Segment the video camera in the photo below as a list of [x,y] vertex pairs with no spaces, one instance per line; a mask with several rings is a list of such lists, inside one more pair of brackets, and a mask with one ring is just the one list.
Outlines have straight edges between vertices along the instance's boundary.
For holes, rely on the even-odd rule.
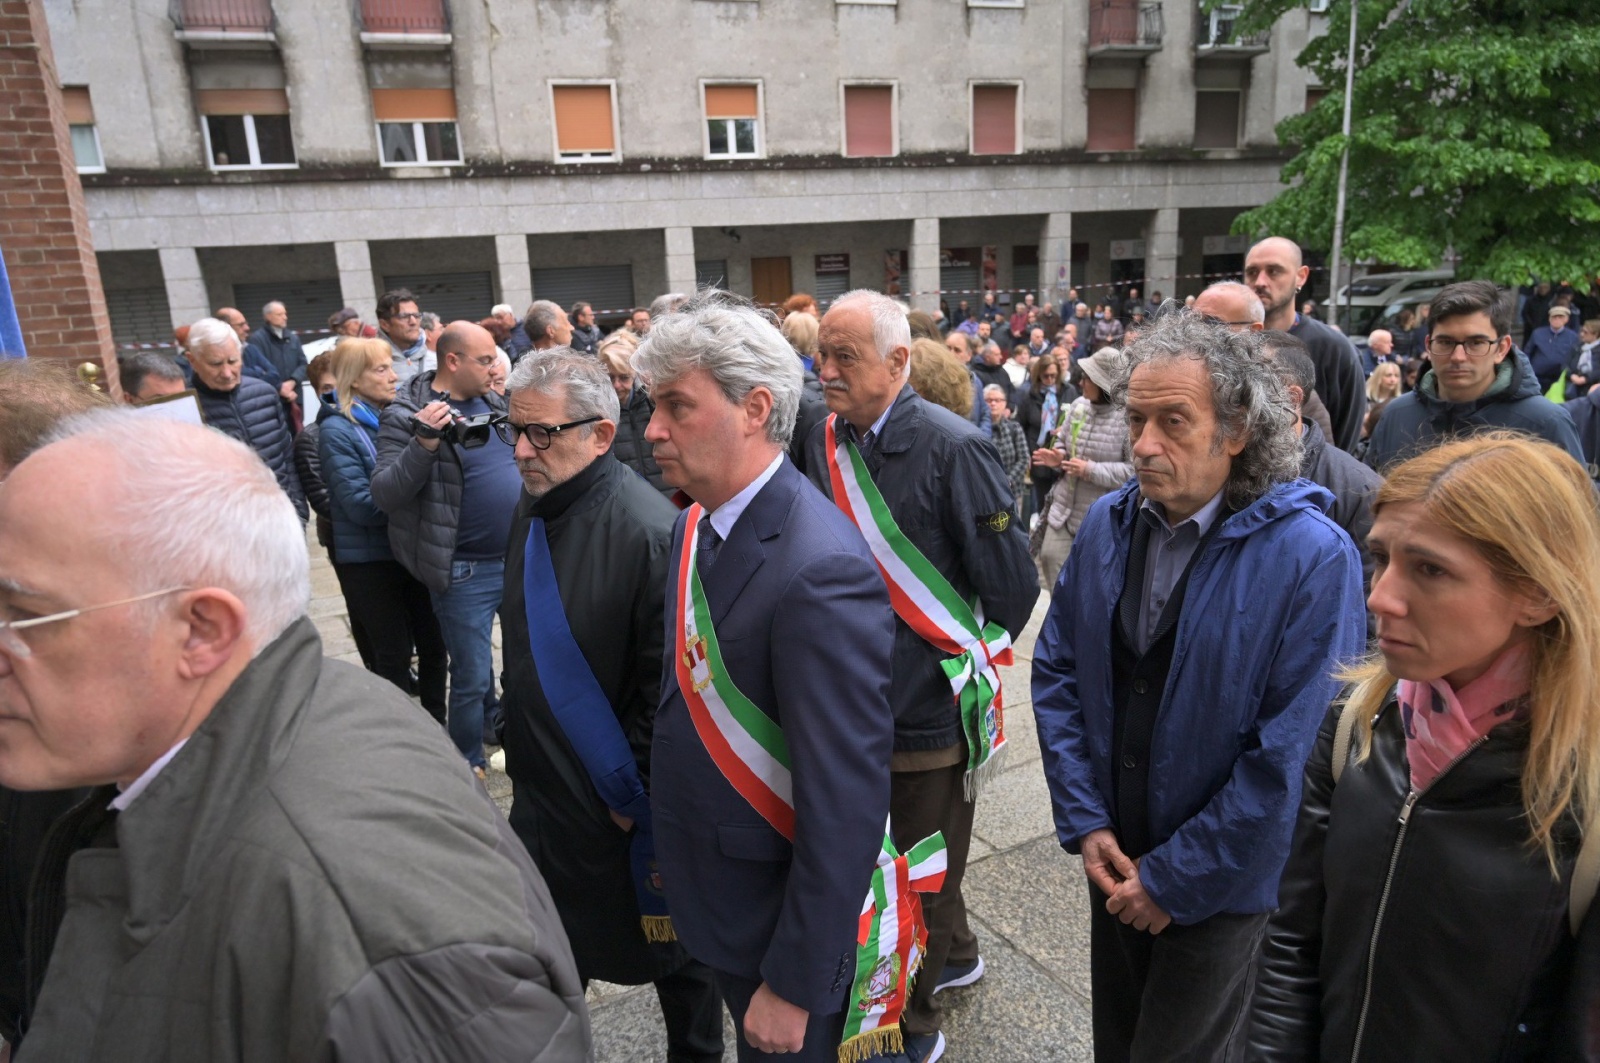
[[422,439],[443,439],[469,450],[484,446],[490,438],[493,413],[486,413],[470,417],[466,416],[458,409],[452,406],[450,410],[451,418],[450,423],[440,429],[424,423],[415,413],[411,418],[411,428],[415,436]]

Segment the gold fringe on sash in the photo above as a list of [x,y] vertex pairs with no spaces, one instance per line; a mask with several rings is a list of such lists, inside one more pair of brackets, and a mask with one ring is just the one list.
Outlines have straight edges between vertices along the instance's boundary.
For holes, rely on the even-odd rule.
[[887,1027],[881,1027],[861,1034],[838,1046],[838,1063],[860,1063],[881,1055],[899,1054],[905,1050],[900,1024],[896,1023]]
[[642,929],[648,942],[672,942],[677,940],[677,936],[672,924],[670,916],[641,916]]

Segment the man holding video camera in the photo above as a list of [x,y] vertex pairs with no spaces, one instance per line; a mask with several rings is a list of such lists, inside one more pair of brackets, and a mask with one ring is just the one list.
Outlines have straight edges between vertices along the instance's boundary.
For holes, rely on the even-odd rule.
[[374,503],[388,515],[390,544],[396,559],[429,589],[450,657],[449,734],[480,778],[486,771],[483,741],[485,707],[493,691],[492,624],[501,599],[506,543],[523,484],[511,448],[490,440],[489,417],[507,412],[506,400],[489,387],[498,352],[490,332],[475,324],[456,320],[441,333],[436,344],[438,368],[402,384],[381,417],[371,489]]

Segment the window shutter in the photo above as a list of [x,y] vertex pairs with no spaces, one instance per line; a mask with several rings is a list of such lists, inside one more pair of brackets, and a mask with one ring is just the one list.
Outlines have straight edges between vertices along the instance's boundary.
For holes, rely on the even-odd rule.
[[560,152],[580,152],[608,153],[616,151],[612,115],[612,88],[606,85],[553,85],[553,95],[558,147]]
[[705,116],[709,119],[758,119],[759,115],[757,86],[753,84],[733,85],[705,85]]
[[453,121],[457,119],[456,104],[453,89],[383,89],[373,88],[371,92],[375,118],[379,121]]
[[844,91],[846,154],[855,157],[894,155],[893,102],[893,88],[889,86],[846,86]]
[[1016,150],[1017,87],[1012,85],[979,85],[972,88],[973,154],[1015,154]]
[[95,121],[88,87],[69,86],[62,89],[63,100],[68,125],[92,125]]
[[1242,93],[1236,90],[1225,91],[1198,91],[1195,95],[1195,125],[1194,148],[1238,148],[1241,104]]
[[286,91],[282,89],[207,89],[196,91],[196,100],[201,114],[222,116],[239,115],[288,115],[290,111]]
[[1137,106],[1137,89],[1090,88],[1088,92],[1087,133],[1086,148],[1090,150],[1123,151],[1134,149]]

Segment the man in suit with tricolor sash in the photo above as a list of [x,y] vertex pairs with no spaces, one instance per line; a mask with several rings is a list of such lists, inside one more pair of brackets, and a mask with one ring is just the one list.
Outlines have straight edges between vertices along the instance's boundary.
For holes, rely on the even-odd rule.
[[860,534],[785,457],[803,387],[800,363],[770,320],[739,298],[713,291],[656,322],[633,362],[657,404],[646,435],[667,480],[695,501],[675,525],[667,602],[665,679],[654,731],[652,797],[661,880],[678,937],[694,956],[711,967],[739,1030],[739,1059],[857,1060],[900,1048],[898,1013],[925,943],[917,894],[942,882],[944,853],[936,838],[898,852],[886,836],[893,723],[888,700],[894,622],[886,591]]
[[874,291],[854,291],[836,299],[822,321],[816,365],[832,415],[808,440],[807,473],[865,536],[896,613],[891,702],[896,723],[891,761],[891,814],[901,843],[941,830],[948,846],[948,871],[943,890],[926,901],[929,944],[926,962],[903,1015],[909,1063],[934,1063],[945,1049],[936,992],[977,982],[985,969],[959,892],[970,843],[977,792],[1005,749],[1004,704],[998,666],[1012,663],[1010,646],[1028,620],[1039,593],[1024,534],[1013,520],[1014,496],[994,445],[966,420],[922,399],[908,386],[910,327],[898,303]]

